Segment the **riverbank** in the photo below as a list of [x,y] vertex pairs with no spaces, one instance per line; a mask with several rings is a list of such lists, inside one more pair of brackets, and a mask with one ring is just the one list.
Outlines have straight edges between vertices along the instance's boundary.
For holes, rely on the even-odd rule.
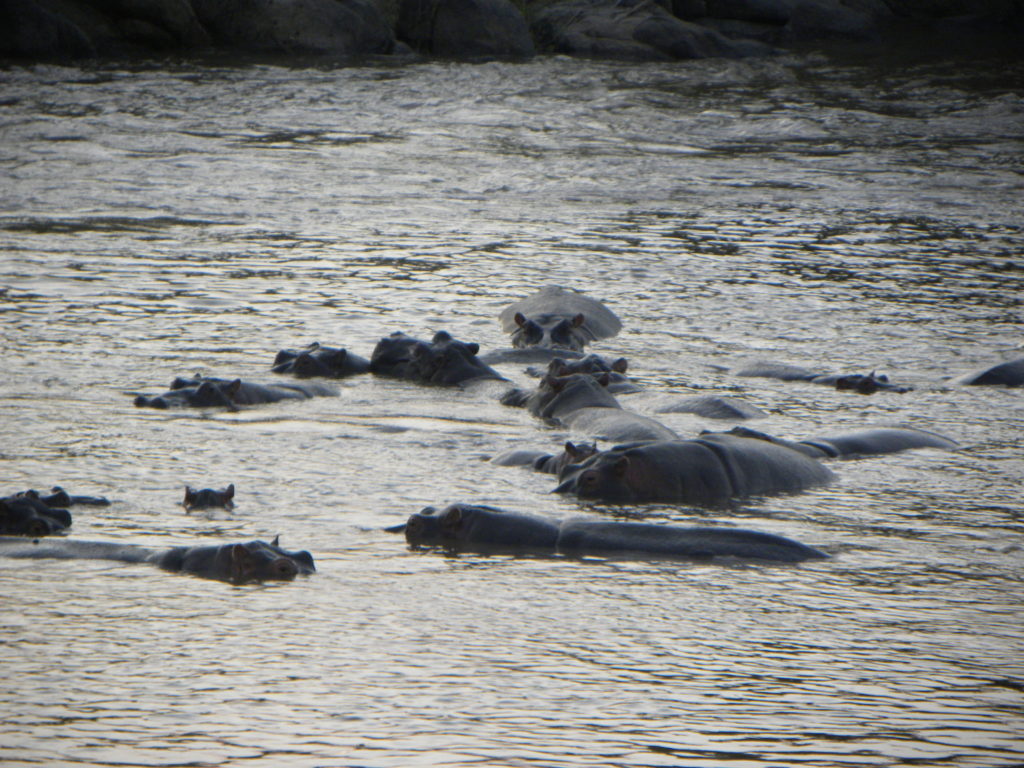
[[429,59],[526,59],[545,53],[622,61],[662,61],[720,57],[737,58],[772,55],[781,51],[820,48],[866,57],[907,49],[922,57],[1001,52],[1017,57],[1024,34],[1024,0],[658,0],[326,0],[111,0],[102,4],[83,0],[0,0],[0,58],[13,62],[105,59],[198,58],[214,55],[319,57],[340,63],[381,56],[401,60]]

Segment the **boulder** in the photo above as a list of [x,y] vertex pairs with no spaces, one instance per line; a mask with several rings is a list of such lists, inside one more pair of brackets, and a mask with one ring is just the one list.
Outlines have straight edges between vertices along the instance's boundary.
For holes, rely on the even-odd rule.
[[14,56],[38,58],[77,58],[91,56],[119,56],[162,51],[200,48],[209,44],[209,39],[187,0],[30,0],[1,0],[0,11],[3,31],[0,35],[0,51]]
[[447,58],[525,58],[534,55],[534,46],[527,23],[520,10],[508,0],[401,0],[396,28],[396,37],[418,51]]
[[552,52],[586,57],[641,61],[663,61],[715,57],[737,57],[770,53],[772,49],[763,44],[745,40],[730,40],[713,30],[674,17],[661,6],[647,0],[570,0],[541,9],[534,18],[531,27],[538,47]]
[[347,57],[391,53],[396,40],[378,8],[371,0],[193,0],[192,4],[197,16],[217,46],[244,52],[327,55]]

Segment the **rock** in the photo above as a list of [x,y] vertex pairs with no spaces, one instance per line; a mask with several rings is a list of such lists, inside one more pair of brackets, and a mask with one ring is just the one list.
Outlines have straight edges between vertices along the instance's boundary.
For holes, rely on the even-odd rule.
[[591,3],[584,0],[570,0],[549,6],[537,12],[531,27],[539,47],[553,52],[577,56],[638,61],[656,61],[716,57],[736,57],[767,54],[773,49],[753,41],[733,41],[712,30],[674,17],[659,5],[643,0],[597,0]]
[[158,51],[202,48],[209,44],[209,38],[193,12],[188,0],[106,0],[102,2],[89,2],[85,0],[4,0],[0,6],[0,19],[8,16],[2,26],[5,31],[0,34],[0,49],[16,56],[43,58],[77,58],[91,56],[119,56]]
[[880,38],[881,30],[880,22],[882,16],[887,14],[882,3],[856,2],[857,9],[838,0],[798,0],[793,8],[791,17],[783,31],[785,43],[798,43],[823,40],[873,41]]
[[80,28],[63,15],[54,13],[42,7],[32,0],[1,0],[0,5],[0,55],[7,57],[38,59],[54,59],[90,57],[96,54],[95,48]]
[[796,0],[705,0],[707,9],[706,16],[717,18],[754,22],[784,24],[790,20]]
[[401,0],[395,35],[416,50],[438,56],[453,58],[529,57],[534,54],[534,45],[525,19],[519,10],[508,0]]
[[195,13],[217,46],[253,53],[324,54],[346,57],[390,53],[394,47],[394,36],[376,5],[369,0],[192,0]]

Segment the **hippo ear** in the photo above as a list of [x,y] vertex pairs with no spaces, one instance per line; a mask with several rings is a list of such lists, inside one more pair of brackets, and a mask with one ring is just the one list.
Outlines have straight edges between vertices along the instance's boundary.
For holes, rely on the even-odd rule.
[[513,319],[517,326],[522,327],[527,323],[527,318],[520,312],[516,312]]
[[232,482],[226,489],[223,494],[225,500],[233,499],[235,492],[235,488]]
[[432,343],[436,344],[441,343],[453,341],[453,337],[446,331],[442,330],[436,332],[432,338]]
[[620,478],[625,476],[628,471],[629,465],[629,458],[625,456],[621,456],[615,463],[612,468],[614,475]]
[[608,372],[604,372],[599,376],[595,377],[596,381],[602,386],[605,387],[609,386],[611,381],[610,376]]
[[581,327],[585,323],[585,319],[584,314],[580,313],[573,317],[571,322],[573,327]]
[[319,349],[321,345],[319,341],[313,341],[307,346],[307,350],[311,351],[315,351]]
[[624,374],[628,368],[628,361],[625,357],[621,357],[612,362],[611,367],[612,371]]
[[470,354],[474,356],[478,354],[480,349],[479,344],[472,342],[465,344]]
[[195,497],[196,491],[189,486],[186,486],[184,499],[183,504],[187,506]]
[[237,394],[241,387],[242,383],[240,378],[236,378],[226,386],[225,392],[230,398]]
[[271,543],[271,546],[275,547],[279,547],[279,538],[280,534],[276,535]]

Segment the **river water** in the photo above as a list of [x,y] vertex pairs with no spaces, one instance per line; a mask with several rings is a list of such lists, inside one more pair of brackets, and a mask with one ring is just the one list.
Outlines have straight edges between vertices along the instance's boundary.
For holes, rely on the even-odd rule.
[[[1024,764],[1024,529],[1021,390],[956,387],[953,377],[1021,354],[1024,286],[1024,64],[840,63],[812,56],[640,66],[542,58],[526,63],[319,67],[187,65],[140,69],[35,67],[0,70],[0,331],[5,369],[0,385],[0,492],[54,486],[113,499],[109,508],[76,507],[72,537],[162,546],[274,537],[315,555],[319,573],[293,582],[239,587],[120,563],[0,560],[0,630],[5,680],[0,696],[0,761],[6,766],[823,766],[1007,766]],[[729,510],[589,505],[551,494],[551,477],[488,464],[487,457],[514,447],[550,449],[571,436],[497,403],[500,385],[449,391],[363,376],[338,382],[339,396],[230,412],[136,410],[132,395],[162,393],[174,376],[200,373],[268,381],[275,351],[317,340],[368,356],[378,338],[398,329],[423,338],[442,328],[489,351],[508,345],[496,319],[503,305],[552,283],[587,292],[620,314],[625,329],[593,349],[626,357],[645,392],[628,403],[642,411],[661,395],[732,394],[768,411],[753,427],[795,438],[901,423],[952,436],[963,447],[832,463],[838,482],[801,495],[750,500]],[[458,501],[558,517],[581,515],[741,526],[788,535],[833,555],[801,566],[460,556],[408,550],[402,538],[382,531],[424,506]],[[829,372],[885,372],[915,392],[861,396],[820,386],[736,377],[736,366],[764,358]],[[184,513],[183,486],[218,487],[237,485],[235,510]],[[685,435],[733,425],[671,413],[659,418]],[[531,383],[521,365],[501,366],[515,384]]]

